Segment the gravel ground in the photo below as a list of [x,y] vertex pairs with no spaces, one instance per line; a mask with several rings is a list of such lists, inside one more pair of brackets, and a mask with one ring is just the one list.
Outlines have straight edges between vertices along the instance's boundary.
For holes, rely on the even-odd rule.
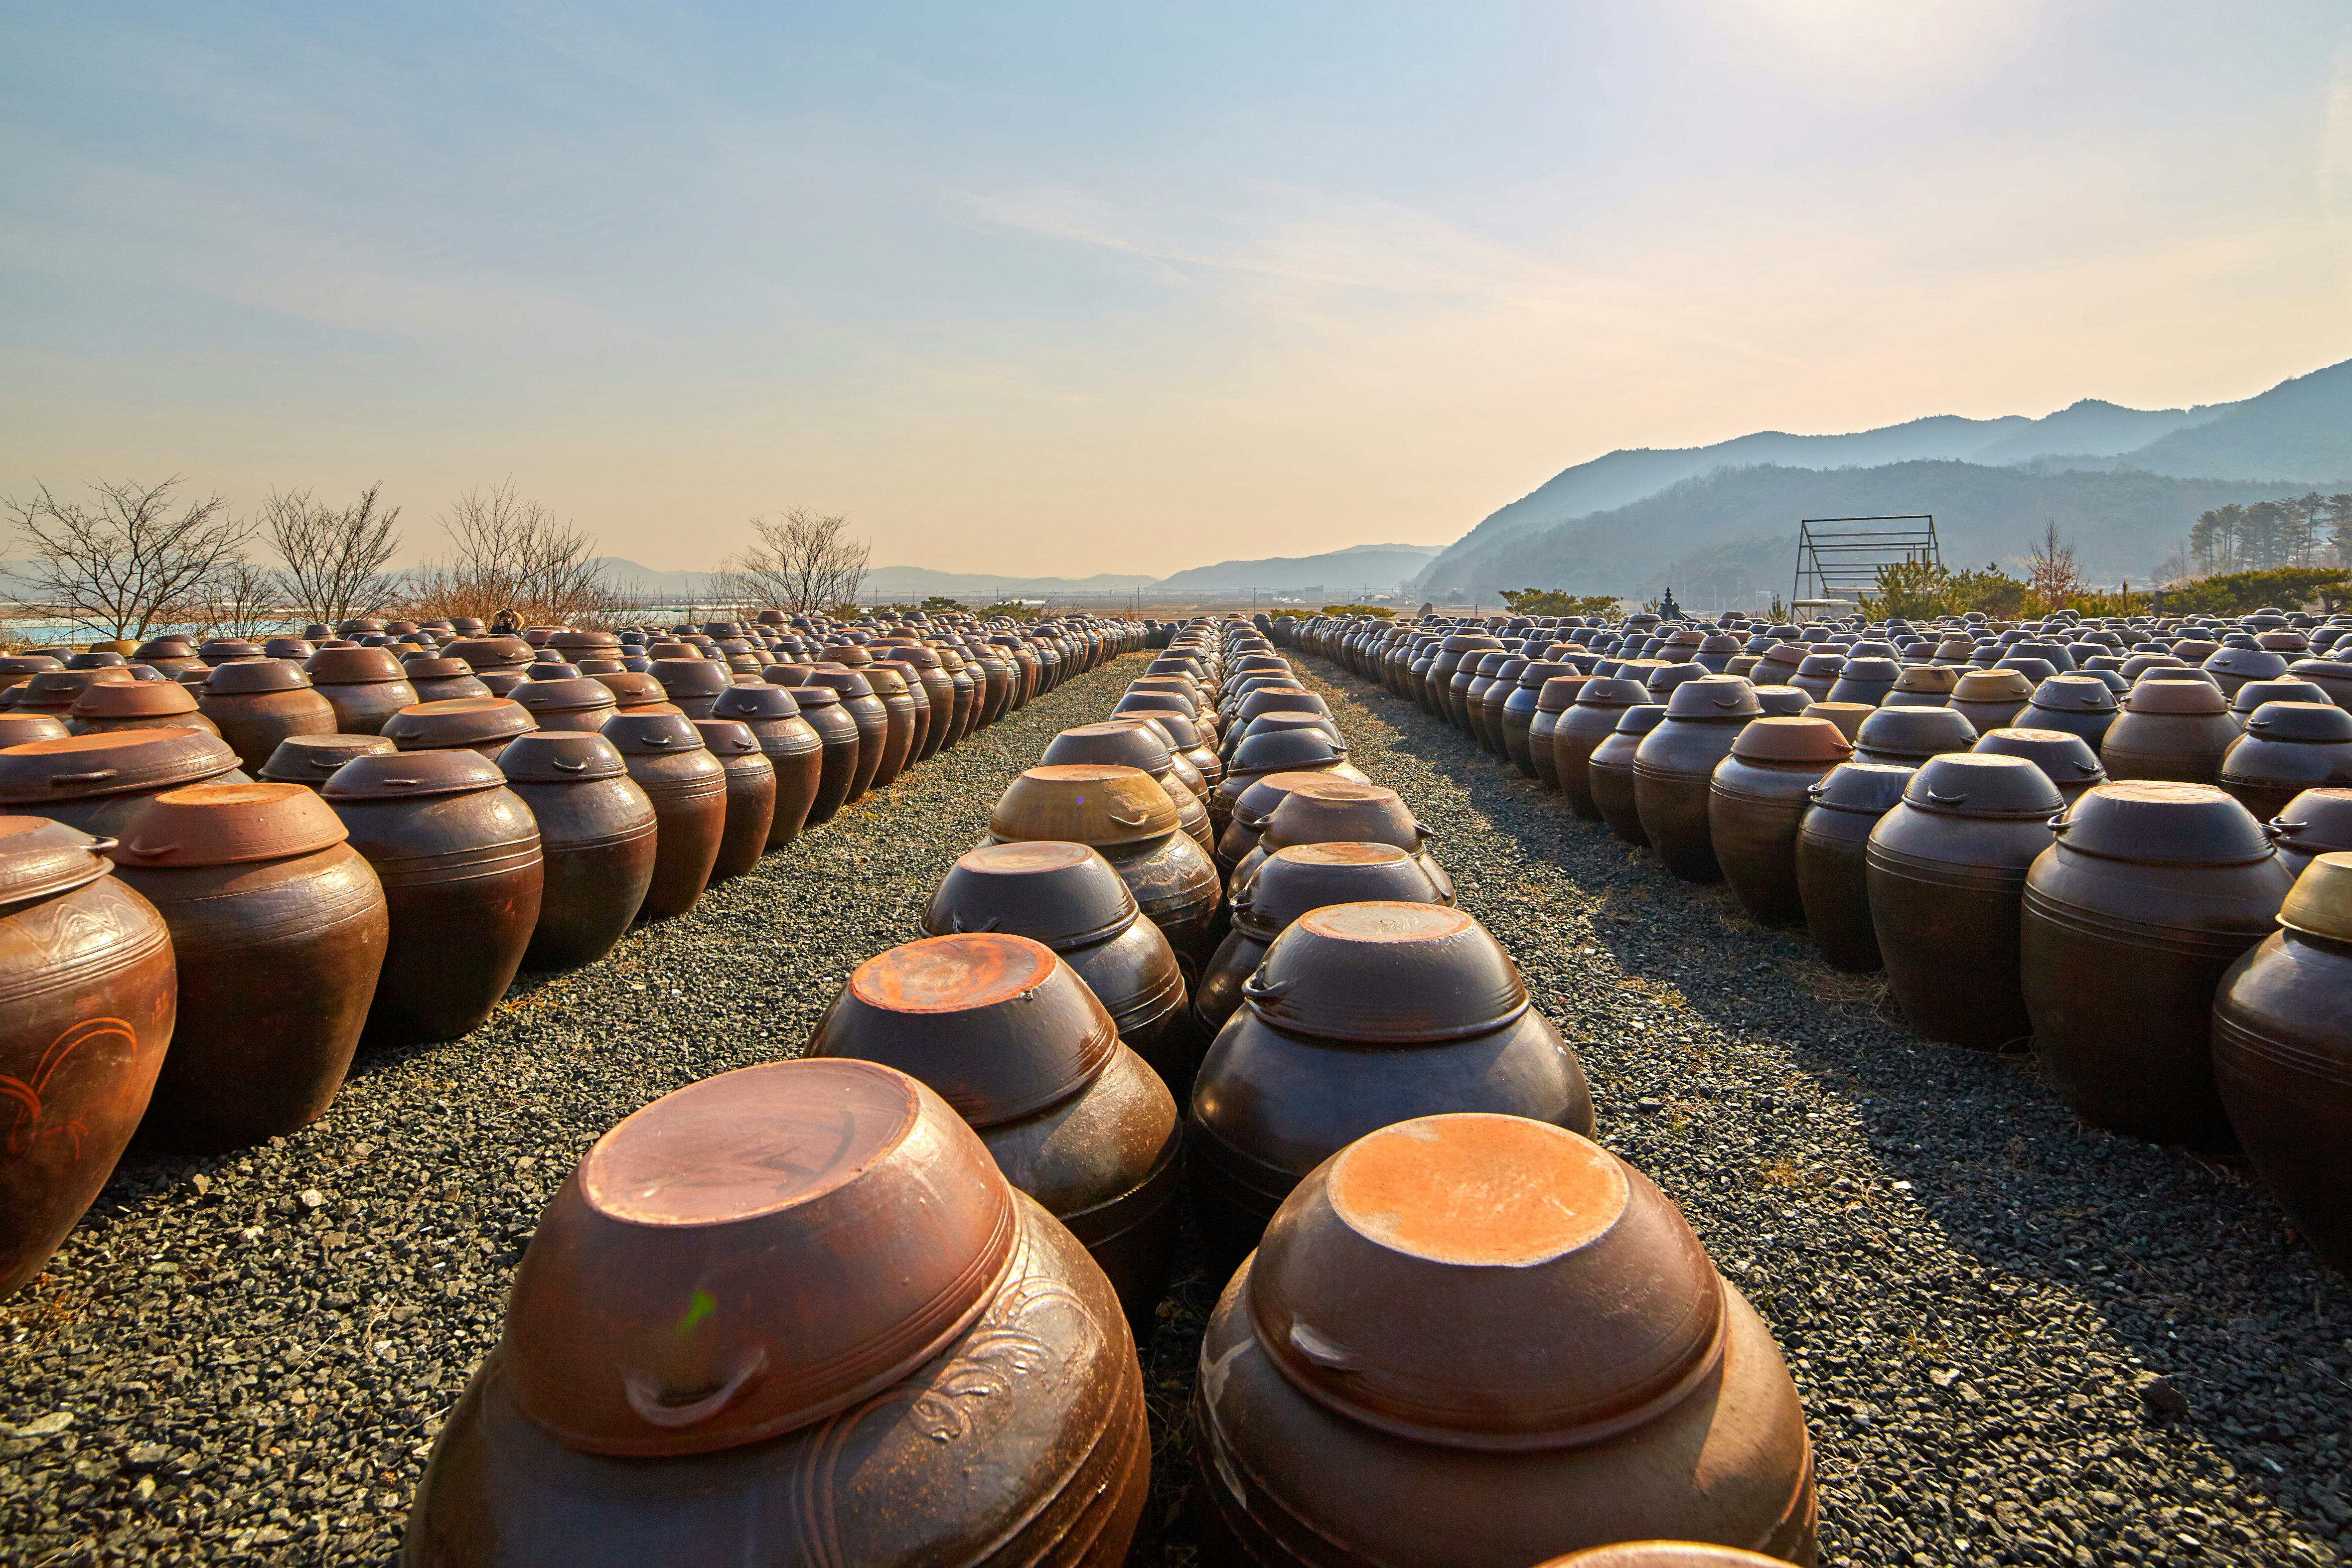
[[[1819,966],[1799,940],[1750,925],[1724,892],[1687,886],[1536,790],[1414,706],[1304,657],[1370,775],[1396,788],[1433,829],[1463,899],[1516,953],[1540,1003],[1580,1043],[1609,1145],[1661,1182],[1780,1336],[1815,1422],[1826,1563],[2338,1563],[2352,1539],[2345,1414],[2352,1369],[2352,1294],[2298,1244],[2247,1172],[2084,1131],[2041,1085],[2032,1062],[1931,1046],[1888,1019],[1880,988]],[[795,1051],[854,963],[913,934],[930,887],[980,832],[988,803],[1061,727],[1097,718],[1140,664],[1129,659],[1077,680],[902,781],[891,804],[861,806],[584,971],[520,987],[496,1019],[460,1043],[367,1057],[331,1114],[299,1136],[222,1159],[131,1157],[43,1278],[0,1309],[0,1562],[387,1562],[436,1424],[498,1333],[509,1272],[545,1199],[596,1134],[637,1106],[692,1079]],[[1186,1251],[1146,1361],[1155,1431],[1155,1497],[1135,1562],[1190,1563],[1181,1409],[1214,1286]]]
[[2031,1056],[1994,1056],[1930,1043],[1901,1025],[1881,984],[1822,966],[1801,938],[1753,925],[1727,891],[1685,884],[1420,709],[1317,658],[1293,654],[1350,737],[1354,760],[1430,824],[1462,900],[1515,953],[1539,1005],[1577,1044],[1593,1084],[1601,1141],[1658,1182],[1775,1330],[1811,1416],[1822,1490],[1824,1563],[2343,1563],[2352,1543],[2352,1291],[2296,1239],[2249,1169],[2084,1128],[2043,1083]]
[[0,1563],[374,1563],[392,1560],[432,1436],[499,1331],[511,1270],[545,1201],[599,1134],[652,1099],[698,1078],[799,1051],[851,967],[882,948],[919,936],[923,902],[955,858],[979,840],[992,800],[1061,728],[1104,714],[1143,661],[1132,656],[1070,682],[763,862],[754,874],[718,886],[688,915],[638,929],[603,962],[562,976],[522,981],[493,1019],[460,1042],[363,1056],[329,1114],[298,1135],[224,1157],[131,1155],[42,1276],[0,1309]]

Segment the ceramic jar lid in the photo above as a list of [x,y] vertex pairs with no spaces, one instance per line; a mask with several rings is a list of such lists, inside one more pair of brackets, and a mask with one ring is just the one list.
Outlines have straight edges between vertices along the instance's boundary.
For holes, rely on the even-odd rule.
[[1826,766],[1843,762],[1850,757],[1853,749],[1839,728],[1826,720],[1801,716],[1767,716],[1748,723],[1732,743],[1731,755],[1748,762]]
[[2242,715],[2250,714],[2264,703],[2282,702],[2331,704],[2332,699],[2325,689],[2308,681],[2292,677],[2283,677],[2274,680],[2245,682],[2231,699],[2231,712]]
[[2261,705],[2245,721],[2246,733],[2267,741],[2336,744],[2352,743],[2352,713],[2326,702],[2275,701]]
[[1706,674],[1677,684],[1665,704],[1665,716],[1676,720],[1739,720],[1759,716],[1762,711],[1752,685],[1745,677]]
[[1047,746],[1040,760],[1045,765],[1097,764],[1132,767],[1158,778],[1172,769],[1172,755],[1160,737],[1139,726],[1111,723],[1097,723],[1063,730]]
[[1234,926],[1256,940],[1269,943],[1304,915],[1328,906],[1379,901],[1444,904],[1452,902],[1417,856],[1391,843],[1342,840],[1284,846],[1270,854],[1248,885],[1233,894]]
[[321,782],[355,757],[392,752],[396,749],[390,740],[379,735],[330,734],[291,737],[280,741],[261,771],[261,778],[273,781]]
[[1273,813],[1290,792],[1307,782],[1326,776],[1313,771],[1293,771],[1265,774],[1250,782],[1234,801],[1233,822],[1253,832],[1261,832]]
[[1177,831],[1180,821],[1177,807],[1166,789],[1149,774],[1131,767],[1101,764],[1066,764],[1031,768],[1012,784],[990,812],[990,833],[1002,840],[1053,840],[1098,846],[1148,841]]
[[2261,823],[2235,798],[2210,786],[2175,782],[2126,781],[2095,785],[2078,798],[2056,830],[2065,851],[2148,865],[2221,866],[2256,862],[2271,858],[2275,852]]
[[803,685],[830,686],[845,701],[876,695],[875,691],[866,675],[860,671],[843,667],[837,662],[808,667]]
[[762,683],[755,685],[734,685],[719,695],[713,708],[713,716],[739,720],[775,720],[799,716],[800,706],[793,691],[781,685]]
[[656,659],[651,674],[671,698],[715,696],[726,691],[733,682],[727,664],[706,659]]
[[1268,816],[1262,830],[1261,843],[1269,852],[1286,845],[1349,841],[1391,844],[1416,853],[1428,836],[1396,791],[1386,787],[1328,775],[1314,775],[1292,788]]
[[1119,876],[1093,848],[1076,842],[1040,841],[983,845],[961,855],[929,900],[924,917],[925,931],[934,936],[1002,930],[1031,937],[1061,952],[1103,941],[1126,929],[1138,916],[1137,902]]
[[1457,909],[1419,903],[1357,902],[1317,910],[1295,921],[1269,950],[1261,967],[1243,987],[1244,998],[1266,1022],[1293,1032],[1361,1043],[1437,1043],[1487,1032],[1511,1023],[1528,1009],[1528,998],[1517,967],[1493,936],[1475,918]]
[[1579,703],[1582,690],[1592,683],[1593,678],[1579,674],[1549,676],[1543,682],[1538,691],[1537,712],[1556,714],[1562,713]]
[[504,697],[457,698],[417,704],[400,709],[385,721],[383,732],[401,750],[426,750],[498,743],[537,728],[536,721],[522,704]]
[[62,738],[71,733],[63,719],[49,712],[24,712],[0,711],[0,749],[28,744],[34,741]]
[[2121,706],[2129,713],[2178,716],[2205,716],[2227,714],[2228,701],[2220,689],[2205,678],[2165,679],[2142,676],[2122,700]]
[[502,786],[506,779],[498,764],[469,747],[380,753],[354,757],[335,770],[322,787],[323,797],[331,801],[416,798],[471,792]]
[[2332,852],[2316,856],[2300,874],[2279,912],[2281,924],[2300,932],[2334,941],[2352,943],[2352,852]]
[[115,846],[114,840],[97,838],[44,817],[0,815],[0,908],[70,891],[107,874],[110,866],[103,852]]
[[1667,717],[1667,706],[1663,704],[1646,703],[1623,708],[1612,733],[1632,737],[1646,736]]
[[136,866],[192,868],[274,860],[314,852],[347,840],[348,830],[323,798],[302,785],[287,781],[198,785],[158,793],[139,816],[130,834],[113,853],[118,861]]
[[2030,701],[2033,706],[2053,712],[2082,713],[2109,713],[2116,710],[2115,692],[2094,674],[2061,674],[2045,679],[2037,686]]
[[1349,748],[1321,727],[1330,720],[1312,714],[1301,716],[1310,722],[1307,727],[1264,731],[1247,736],[1236,746],[1229,764],[1229,777],[1324,767],[1345,761]]
[[311,681],[300,665],[284,659],[267,657],[235,662],[214,667],[205,680],[203,689],[206,695],[235,695],[260,694],[311,687]]
[[1906,664],[1903,668],[1894,690],[1909,695],[1948,695],[1955,690],[1958,678],[1958,673],[1948,667],[1927,664]]
[[372,684],[406,679],[406,672],[390,650],[384,647],[323,647],[305,660],[304,670],[314,685],[341,685]]
[[1962,714],[1948,707],[1895,707],[1875,709],[1861,724],[1854,741],[1858,750],[1874,754],[1868,760],[1900,760],[1924,758],[1947,751],[1969,749],[1979,732]]
[[2039,768],[2023,758],[1967,752],[1937,756],[1923,763],[1904,792],[1904,802],[1912,809],[1961,817],[1984,819],[2049,818],[2064,804],[2055,786]]
[[745,757],[761,754],[761,747],[746,724],[736,720],[715,718],[702,718],[691,720],[708,750],[721,757]]
[[585,676],[567,679],[530,680],[514,688],[510,700],[534,715],[544,713],[576,713],[616,706],[616,699],[612,690],[601,681]]
[[98,683],[85,688],[75,701],[71,712],[73,718],[81,721],[159,718],[198,712],[194,692],[173,682]]
[[1986,731],[1969,749],[1981,754],[2011,756],[2027,758],[2062,785],[2105,779],[2105,772],[2096,752],[2083,737],[2074,733],[2027,727],[2010,727]]
[[1014,1196],[978,1136],[940,1097],[913,1079],[875,1062],[793,1060],[724,1073],[681,1088],[636,1113],[600,1138],[544,1212],[509,1296],[503,1352],[511,1388],[524,1413],[569,1448],[643,1458],[708,1452],[759,1441],[855,1406],[935,1356],[976,1320],[1009,1270],[1018,1236]]
[[1580,707],[1623,708],[1649,705],[1647,688],[1639,680],[1614,676],[1594,676],[1576,695],[1575,706]]
[[885,1062],[926,1082],[974,1127],[984,1128],[1030,1115],[1066,1100],[1097,1077],[1119,1044],[1116,1025],[1090,990],[1051,948],[1030,937],[998,932],[925,937],[887,950],[858,966],[822,1021],[807,1051],[811,1058],[844,1057]]
[[700,735],[690,719],[677,712],[630,711],[624,708],[606,720],[599,732],[625,757],[635,755],[659,755],[704,749]]
[[594,680],[613,694],[618,706],[624,709],[667,704],[667,695],[660,682],[648,673],[623,671],[604,673],[586,677]]
[[26,744],[0,752],[0,804],[46,802],[156,790],[207,780],[237,768],[237,756],[215,734],[191,728],[166,727],[93,733]]
[[1850,761],[1835,767],[1808,791],[1814,806],[1878,816],[1900,803],[1917,769],[1911,767],[1864,761]]
[[516,782],[576,782],[614,778],[625,774],[625,762],[610,739],[597,732],[541,730],[518,737],[500,754],[496,764],[506,779]]
[[1549,1124],[1494,1113],[1457,1113],[1409,1120],[1360,1138],[1307,1176],[1270,1221],[1247,1276],[1247,1306],[1258,1343],[1290,1385],[1317,1402],[1381,1430],[1440,1447],[1503,1451],[1557,1448],[1597,1442],[1642,1424],[1688,1395],[1719,1365],[1727,1317],[1720,1280],[1681,1215],[1647,1179],[1589,1140]]
[[1994,702],[2030,699],[2034,685],[2022,672],[2015,669],[1970,670],[1960,675],[1951,692],[1955,702]]

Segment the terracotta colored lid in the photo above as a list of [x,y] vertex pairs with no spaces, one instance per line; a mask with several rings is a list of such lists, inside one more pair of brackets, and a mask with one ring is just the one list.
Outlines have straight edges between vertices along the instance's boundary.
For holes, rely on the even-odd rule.
[[2060,810],[2064,803],[2054,784],[2034,763],[2014,757],[1961,752],[1937,756],[1923,763],[1906,789],[1903,801],[1912,809],[1975,819],[2048,818]]
[[0,803],[33,803],[154,791],[207,780],[237,768],[237,757],[216,734],[186,727],[162,727],[91,733],[16,746],[0,752]]
[[556,632],[550,640],[550,647],[567,652],[590,653],[596,650],[615,649],[621,645],[618,635],[608,632],[576,630],[566,630]]
[[2337,851],[2318,854],[2300,874],[2284,901],[2279,917],[2282,924],[2299,932],[2337,942],[2352,942],[2352,852]]
[[535,719],[520,703],[499,697],[463,697],[414,705],[401,709],[385,721],[383,732],[401,750],[426,750],[498,743],[538,727]]
[[1001,931],[1031,937],[1062,953],[1105,940],[1127,929],[1139,915],[1133,894],[1101,855],[1087,845],[1049,840],[983,845],[961,855],[929,900],[923,927],[931,936]]
[[463,660],[429,654],[411,655],[404,660],[404,667],[411,681],[445,680],[473,677],[473,667]]
[[1612,1544],[1586,1549],[1538,1564],[1536,1568],[1785,1568],[1785,1561],[1738,1548],[1677,1541],[1653,1541]]
[[1253,832],[1262,831],[1265,823],[1289,792],[1307,781],[1324,777],[1322,773],[1308,771],[1285,771],[1264,775],[1253,779],[1234,801],[1233,821]]
[[656,659],[651,673],[670,698],[715,696],[728,690],[731,684],[731,674],[726,665],[710,660]]
[[715,699],[712,716],[739,720],[772,720],[796,717],[800,712],[802,693],[773,684],[731,685]]
[[2179,716],[2225,715],[2228,711],[2228,700],[2215,685],[2205,679],[2175,680],[2153,678],[2159,672],[2152,672],[2137,682],[2122,700],[2121,706],[2129,713]]
[[1366,1043],[1432,1043],[1457,1040],[1499,1029],[1520,1017],[1529,1003],[1517,970],[1496,939],[1465,912],[1424,903],[1357,902],[1315,911],[1293,923],[1269,950],[1262,967],[1243,987],[1244,998],[1266,1022],[1292,1032]]
[[354,757],[394,751],[394,743],[380,735],[329,734],[292,737],[280,742],[262,768],[260,778],[274,781],[321,782]]
[[113,853],[118,862],[142,867],[200,867],[273,860],[310,853],[346,841],[349,831],[322,797],[298,782],[260,782],[199,785],[159,793],[138,817],[131,833]]
[[471,636],[456,639],[444,645],[441,651],[448,656],[464,660],[478,673],[527,664],[535,656],[535,650],[530,643],[521,638],[503,636]]
[[2120,781],[2095,785],[2077,799],[2058,828],[2060,844],[2069,852],[2085,853],[2147,865],[2209,866],[2243,864],[2270,859],[2275,852],[2261,823],[2234,798],[2211,786],[2158,781]]
[[1293,787],[1269,815],[1263,827],[1261,843],[1269,852],[1288,845],[1339,841],[1387,843],[1417,854],[1428,836],[1396,790],[1382,786],[1324,774],[1315,775]]
[[82,693],[96,685],[133,685],[137,678],[127,669],[118,666],[113,668],[46,671],[35,674],[17,688],[19,706],[62,711],[70,707]]
[[1752,685],[1743,677],[1708,674],[1686,680],[1675,686],[1666,703],[1666,716],[1679,722],[1688,720],[1740,720],[1759,716],[1762,711]]
[[662,755],[704,749],[700,735],[690,719],[677,712],[656,713],[622,710],[605,720],[600,731],[625,756]]
[[607,685],[594,678],[578,677],[568,679],[532,679],[515,688],[510,699],[533,714],[547,712],[573,713],[616,706],[614,695]]
[[416,798],[471,792],[503,786],[504,777],[497,764],[471,748],[457,748],[364,754],[349,759],[323,784],[322,794],[331,801]]
[[215,667],[206,677],[202,687],[206,695],[237,695],[310,688],[312,683],[299,664],[274,657],[233,662]]
[[142,718],[195,714],[198,706],[194,694],[186,687],[172,682],[97,683],[82,690],[70,711],[76,720]]
[[2111,713],[2117,709],[2114,691],[2095,674],[2061,674],[2045,679],[2037,686],[2031,699],[2032,706],[2047,711],[2073,713]]
[[1823,719],[1801,716],[1768,716],[1756,719],[1744,727],[1731,747],[1731,754],[1745,761],[1819,765],[1831,765],[1846,760],[1853,749],[1837,727]]
[[836,663],[818,664],[808,668],[803,685],[830,686],[845,701],[876,695],[869,680],[862,671],[845,668]]
[[1141,769],[1117,764],[1046,765],[1026,770],[1003,795],[990,813],[989,832],[1000,840],[1049,840],[1100,846],[1148,841],[1177,831],[1180,821],[1177,807],[1164,787]]
[[1663,704],[1647,703],[1623,708],[1612,733],[1633,737],[1645,736],[1657,727],[1667,716],[1667,706]]
[[714,718],[690,719],[708,750],[721,757],[747,757],[762,755],[762,747],[747,725],[736,720]]
[[[842,704],[841,693],[828,686],[806,685],[786,686],[800,710],[804,712],[814,709],[836,708]],[[747,688],[736,687],[730,690],[742,690]],[[723,695],[719,701],[727,700]]]
[[597,732],[538,730],[517,737],[501,751],[496,765],[507,780],[520,782],[574,782],[608,779],[626,774],[625,762],[610,739]]
[[1641,1425],[1688,1395],[1720,1365],[1726,1314],[1722,1283],[1683,1218],[1646,1178],[1588,1139],[1549,1124],[1495,1113],[1458,1113],[1408,1120],[1358,1139],[1308,1175],[1276,1212],[1245,1275],[1246,1306],[1258,1344],[1288,1384],[1311,1399],[1382,1431],[1444,1448],[1521,1452],[1592,1443]]
[[1950,694],[1955,688],[1959,677],[1958,672],[1948,667],[1926,664],[1906,664],[1902,667],[1902,672],[1894,689],[1907,694]]
[[819,1027],[807,1052],[811,1058],[848,1057],[885,1062],[926,1082],[974,1126],[982,1129],[1033,1114],[1077,1094],[1100,1073],[1119,1044],[1116,1027],[1102,1004],[1050,947],[1026,936],[997,932],[930,936],[894,947],[857,966]]
[[508,1377],[523,1411],[569,1448],[645,1457],[715,1451],[761,1440],[848,1409],[897,1383],[962,1334],[1002,1285],[1018,1238],[1015,1198],[979,1137],[932,1091],[875,1062],[786,1061],[721,1074],[686,1086],[629,1117],[599,1140],[545,1210],[514,1281],[503,1341]]
[[2324,701],[2274,701],[2263,704],[2244,721],[2247,734],[2266,741],[2335,744],[2352,742],[2352,713]]
[[0,907],[6,907],[70,891],[98,879],[112,869],[103,852],[116,844],[114,840],[94,837],[44,817],[0,815]]
[[1871,753],[1864,760],[1896,761],[1921,760],[1938,753],[1970,750],[1979,733],[1963,715],[1947,707],[1899,707],[1875,709],[1861,724],[1855,740],[1857,753]]
[[1877,816],[1894,808],[1904,798],[1904,793],[1917,770],[1911,767],[1864,761],[1839,764],[1808,791],[1814,804],[1826,809]]
[[306,661],[303,668],[315,685],[370,684],[406,679],[405,671],[392,652],[385,647],[323,647]]
[[1452,900],[1415,854],[1391,843],[1358,840],[1290,844],[1273,851],[1250,881],[1232,894],[1233,925],[1255,940],[1269,943],[1304,915],[1328,906],[1378,902],[1447,904]]
[[2029,699],[2034,685],[2021,671],[2014,669],[1984,669],[1969,671],[1960,675],[1952,691],[1953,699],[1958,702],[1995,702]]
[[667,702],[667,694],[659,682],[646,672],[625,672],[601,674],[588,677],[605,686],[624,708]]
[[1555,714],[1563,713],[1580,700],[1580,694],[1595,678],[1578,674],[1548,676],[1538,690],[1537,711]]

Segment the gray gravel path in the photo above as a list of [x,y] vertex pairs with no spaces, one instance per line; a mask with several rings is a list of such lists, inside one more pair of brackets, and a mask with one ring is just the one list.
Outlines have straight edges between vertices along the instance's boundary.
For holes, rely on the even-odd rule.
[[992,800],[1060,728],[1100,716],[1142,664],[1132,656],[1076,679],[902,779],[887,800],[863,803],[710,894],[688,915],[637,930],[603,962],[561,977],[522,982],[492,1020],[460,1042],[365,1056],[328,1115],[298,1135],[221,1158],[131,1155],[43,1275],[0,1310],[0,1563],[374,1563],[392,1559],[431,1437],[499,1333],[511,1270],[544,1203],[596,1135],[641,1105],[694,1079],[798,1051],[851,967],[882,948],[919,936],[922,904],[956,857],[978,841]]
[[1821,965],[1801,938],[1754,926],[1726,891],[1686,885],[1413,706],[1310,655],[1292,655],[1329,702],[1365,772],[1399,791],[1426,823],[1467,907],[1514,952],[1541,1008],[1577,1042],[1594,1088],[1601,1138],[1678,1201],[1713,1256],[1773,1325],[1811,1415],[1821,1474],[1824,1563],[2334,1563],[2352,1546],[2352,1291],[2298,1241],[2249,1170],[2084,1129],[2042,1082],[2031,1058],[1990,1056],[1925,1041],[1894,1019],[1881,987]]

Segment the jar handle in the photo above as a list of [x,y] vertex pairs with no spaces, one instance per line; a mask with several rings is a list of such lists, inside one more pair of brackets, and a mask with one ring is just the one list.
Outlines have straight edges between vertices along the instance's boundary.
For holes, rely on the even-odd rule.
[[1928,800],[1932,803],[1941,805],[1957,805],[1964,803],[1967,798],[1965,793],[1951,795],[1945,795],[1930,789],[1926,791]]
[[110,768],[85,772],[52,776],[50,782],[53,788],[62,788],[79,785],[98,783],[116,778],[119,770]]
[[981,924],[966,926],[960,913],[951,917],[951,934],[980,933],[993,933],[1000,925],[1001,917],[992,916]]
[[589,765],[586,760],[567,760],[561,758],[553,758],[553,766],[562,770],[575,772],[584,770]]
[[1116,812],[1106,812],[1108,821],[1122,827],[1133,828],[1146,825],[1150,820],[1149,812],[1131,818],[1122,816]]
[[768,1369],[765,1347],[754,1346],[735,1373],[716,1389],[698,1399],[683,1405],[667,1403],[649,1375],[631,1372],[624,1380],[625,1396],[632,1409],[649,1425],[672,1430],[688,1427],[712,1418],[727,1408]]

